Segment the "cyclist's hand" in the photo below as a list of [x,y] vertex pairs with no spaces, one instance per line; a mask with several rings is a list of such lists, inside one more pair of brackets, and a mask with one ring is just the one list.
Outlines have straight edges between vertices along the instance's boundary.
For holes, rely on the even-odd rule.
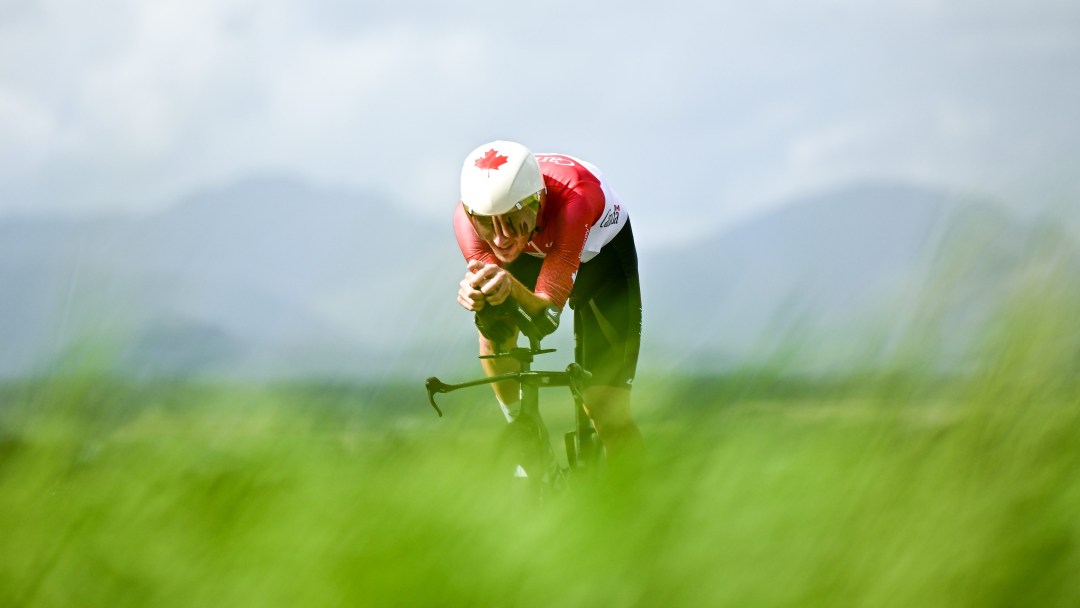
[[479,290],[473,286],[470,276],[467,274],[465,279],[463,279],[459,285],[458,301],[461,306],[469,311],[476,312],[482,309],[485,304],[484,294]]
[[500,305],[510,296],[512,285],[510,273],[497,265],[491,264],[484,264],[474,261],[469,264],[469,268],[473,273],[474,281],[472,285],[481,291],[486,302],[493,305]]
[[[461,284],[461,291],[469,294],[468,298],[475,298],[475,291],[480,292],[485,302],[493,306],[498,306],[510,297],[512,283],[510,273],[494,264],[485,264],[481,261],[471,260],[464,279]],[[468,310],[479,310],[484,307],[481,304],[480,308],[474,308],[464,307]],[[459,294],[459,299],[466,294]]]
[[489,281],[492,271],[488,267],[499,268],[493,265],[488,265],[476,260],[470,260],[467,265],[467,271],[465,277],[459,284],[458,300],[460,305],[467,310],[476,312],[484,308],[487,298],[480,288]]

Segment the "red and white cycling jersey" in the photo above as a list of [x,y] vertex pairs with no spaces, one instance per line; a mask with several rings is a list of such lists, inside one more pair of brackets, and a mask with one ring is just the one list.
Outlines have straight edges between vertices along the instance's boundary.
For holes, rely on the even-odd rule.
[[[606,182],[602,174],[594,165],[568,155],[554,154],[536,154],[547,191],[547,202],[525,253],[544,259],[534,293],[547,296],[556,306],[561,307],[569,297],[579,265],[593,259],[627,222],[627,212],[617,195]],[[502,265],[485,242],[475,232],[461,203],[455,210],[454,227],[459,246],[466,260]]]

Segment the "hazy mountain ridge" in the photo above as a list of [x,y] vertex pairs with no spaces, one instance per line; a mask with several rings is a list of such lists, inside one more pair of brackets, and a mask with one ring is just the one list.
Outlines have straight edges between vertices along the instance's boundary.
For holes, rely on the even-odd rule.
[[[199,193],[156,215],[135,219],[110,218],[88,221],[0,221],[0,284],[4,285],[0,374],[11,377],[47,367],[83,341],[109,343],[116,368],[139,374],[308,375],[372,375],[446,368],[472,356],[474,341],[468,315],[452,304],[462,264],[448,221],[424,223],[400,214],[376,196],[320,189],[289,179],[260,179]],[[645,311],[643,365],[715,367],[762,359],[800,339],[812,364],[841,365],[860,360],[926,321],[927,297],[937,298],[936,324],[966,337],[990,317],[1038,243],[1062,254],[1080,269],[1075,245],[983,204],[956,201],[941,193],[887,184],[865,184],[804,199],[711,238],[662,251],[641,250]],[[959,255],[950,244],[963,244],[974,251]],[[947,281],[947,264],[958,265]]]
[[1080,254],[1074,241],[1063,231],[1018,220],[996,206],[983,201],[961,200],[940,192],[893,184],[870,183],[809,197],[701,243],[661,254],[645,267],[685,269],[685,275],[663,271],[644,279],[659,294],[678,293],[689,276],[700,292],[680,301],[680,313],[665,317],[664,348],[678,348],[680,339],[689,338],[691,355],[677,360],[684,365],[714,365],[718,359],[733,365],[797,353],[793,363],[807,368],[867,364],[893,355],[904,340],[937,341],[942,358],[958,360],[986,328],[1034,264],[1055,252],[1062,257],[1060,271],[1080,279]]
[[[344,353],[357,358],[374,340],[370,313],[390,314],[394,308],[387,303],[368,306],[367,315],[357,309],[353,323],[347,319],[349,306],[363,301],[363,284],[391,285],[396,293],[408,292],[401,279],[410,275],[386,263],[398,248],[385,232],[386,227],[410,225],[409,221],[370,197],[310,188],[300,182],[276,179],[251,181],[193,196],[160,214],[135,220],[69,221],[22,220],[0,223],[1,284],[20,288],[6,295],[1,323],[19,331],[5,342],[0,368],[7,375],[25,373],[31,366],[57,357],[58,349],[45,344],[83,339],[125,343],[117,359],[148,371],[166,373],[207,370],[208,366],[174,352],[162,337],[173,336],[180,345],[184,334],[210,336],[229,353],[228,357],[209,356],[222,372],[271,373],[279,369],[305,370],[312,358],[267,364],[278,350],[284,355],[319,344],[324,352],[338,354],[342,368],[349,368]],[[439,231],[434,226],[416,228],[430,236]],[[177,368],[175,362],[191,360],[192,364]],[[425,238],[422,242],[437,243],[438,238]]]

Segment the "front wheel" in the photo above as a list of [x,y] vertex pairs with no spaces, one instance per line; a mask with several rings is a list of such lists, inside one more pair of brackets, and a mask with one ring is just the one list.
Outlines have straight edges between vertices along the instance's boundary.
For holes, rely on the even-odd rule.
[[535,421],[527,417],[522,416],[509,423],[504,428],[497,443],[497,454],[500,469],[519,475],[523,471],[525,476],[534,479],[542,479],[544,472],[544,455],[541,432]]

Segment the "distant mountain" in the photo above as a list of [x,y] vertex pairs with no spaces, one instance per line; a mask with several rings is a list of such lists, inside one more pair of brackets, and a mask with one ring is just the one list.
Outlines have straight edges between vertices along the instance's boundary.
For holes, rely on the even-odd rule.
[[[6,336],[0,351],[0,373],[11,376],[50,366],[83,343],[109,351],[110,364],[139,374],[209,373],[259,375],[322,373],[352,374],[385,373],[402,352],[428,340],[417,328],[422,314],[432,315],[429,291],[439,283],[451,303],[461,262],[448,223],[425,223],[400,214],[374,196],[318,189],[294,180],[260,179],[194,195],[161,214],[137,220],[119,219],[91,221],[0,221],[0,285],[6,286],[0,318]],[[435,333],[445,340],[449,323],[433,325]]]
[[[0,377],[46,372],[57,364],[99,366],[138,375],[209,375],[263,377],[319,375],[354,376],[415,375],[472,366],[476,340],[468,316],[453,303],[462,264],[448,220],[424,222],[403,214],[376,195],[321,189],[293,179],[253,179],[194,195],[159,214],[143,218],[103,218],[91,221],[8,220],[0,222]],[[803,368],[861,364],[899,350],[922,330],[946,336],[941,348],[957,352],[1000,306],[1031,260],[1033,242],[1064,256],[1073,278],[1080,277],[1076,246],[1060,232],[1019,222],[990,205],[955,200],[940,193],[886,184],[866,184],[795,201],[773,213],[704,240],[659,251],[641,250],[645,308],[645,344],[641,363],[653,369],[716,369],[784,355]]]
[[664,326],[654,338],[660,352],[683,352],[668,363],[674,367],[738,366],[749,362],[778,361],[803,369],[872,366],[906,353],[935,358],[931,365],[960,365],[1030,271],[1053,256],[1063,276],[1080,280],[1080,253],[1068,234],[1051,226],[1022,222],[989,203],[955,198],[943,193],[895,184],[860,184],[800,200],[709,239],[644,259],[645,283],[652,286],[644,310],[659,309]]

